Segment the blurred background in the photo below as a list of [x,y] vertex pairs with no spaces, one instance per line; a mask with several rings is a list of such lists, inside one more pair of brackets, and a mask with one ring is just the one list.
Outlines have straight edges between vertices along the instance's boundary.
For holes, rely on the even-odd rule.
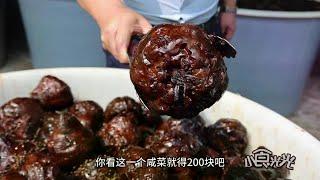
[[[287,117],[320,139],[320,3],[316,1],[296,0],[264,0],[260,1],[248,0],[240,0],[237,18],[237,31],[232,41],[238,52],[237,59],[226,60],[230,77],[229,90],[240,94],[268,107],[273,110]],[[105,67],[105,56],[101,46],[99,31],[97,26],[91,17],[79,7],[75,0],[0,0],[0,73],[37,68],[62,67]]]

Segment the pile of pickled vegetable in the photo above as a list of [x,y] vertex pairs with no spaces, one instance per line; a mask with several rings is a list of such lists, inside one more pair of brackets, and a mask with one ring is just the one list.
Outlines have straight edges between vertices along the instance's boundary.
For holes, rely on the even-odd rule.
[[[222,119],[206,127],[200,115],[190,119],[175,119],[171,118],[164,120],[158,115],[153,113],[130,97],[117,97],[108,104],[105,110],[92,100],[75,100],[69,86],[61,80],[53,76],[44,76],[35,89],[30,93],[30,97],[17,97],[3,104],[0,108],[0,173],[1,179],[99,179],[196,179],[277,179],[286,177],[286,172],[281,169],[265,169],[245,168],[243,161],[245,150],[248,144],[247,129],[236,119]],[[130,161],[165,158],[178,159],[186,158],[188,164],[188,159],[225,158],[223,167],[217,165],[213,167],[201,166],[169,166],[168,162],[160,167],[157,165],[151,166],[144,163],[140,168],[131,163],[118,168],[116,163],[114,167],[106,166],[97,166],[97,159],[107,159],[111,157],[124,159]]]

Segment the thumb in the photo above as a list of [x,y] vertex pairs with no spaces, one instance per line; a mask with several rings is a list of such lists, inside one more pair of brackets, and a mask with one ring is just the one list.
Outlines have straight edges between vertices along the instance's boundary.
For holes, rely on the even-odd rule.
[[147,34],[151,29],[152,27],[150,23],[143,17],[142,16],[139,20],[139,24],[143,34]]
[[220,25],[220,29],[223,37],[225,35],[227,28],[227,26],[225,24],[221,23]]
[[129,56],[127,52],[127,48],[124,46],[123,45],[119,52],[119,60],[118,58],[119,62],[124,63],[128,63],[130,59],[129,60]]
[[229,27],[228,27],[225,34],[225,38],[228,40],[231,40],[234,34],[234,29],[233,29]]

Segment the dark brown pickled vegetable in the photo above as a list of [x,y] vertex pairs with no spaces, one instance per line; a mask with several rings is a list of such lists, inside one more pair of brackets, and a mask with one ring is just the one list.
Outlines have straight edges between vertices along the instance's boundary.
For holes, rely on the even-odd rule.
[[33,154],[28,154],[21,169],[21,173],[29,179],[27,180],[40,180],[38,179],[53,180],[58,179],[61,175],[60,169],[54,161],[54,156],[50,156],[49,154],[41,153],[31,153]]
[[67,107],[72,105],[73,101],[73,97],[69,86],[64,82],[56,77],[49,75],[47,75],[42,78],[36,88],[31,92],[31,96],[36,99],[40,100],[40,101],[45,108],[51,110],[60,110]]
[[[116,172],[116,168],[108,167],[97,167],[96,164],[96,159],[87,159],[72,173],[77,179],[84,180],[105,180],[110,179],[115,180],[119,180],[121,179],[119,175]],[[105,159],[109,157],[107,156],[102,156],[101,158]]]
[[221,119],[214,124],[207,127],[206,130],[206,135],[208,143],[210,146],[220,151],[220,152],[227,151],[234,151],[243,154],[248,144],[248,140],[246,128],[237,120],[233,119]]
[[136,119],[135,115],[131,113],[128,113],[124,115],[118,115],[112,118],[109,122],[105,122],[102,127],[98,132],[97,134],[100,138],[101,139],[104,146],[109,147],[114,147],[118,148],[124,146],[126,146],[132,144],[137,144],[139,141],[139,132],[136,126]]
[[[124,174],[127,179],[131,179],[148,180],[150,179],[155,180],[162,180],[167,179],[167,172],[166,168],[156,167],[147,167],[146,162],[144,162],[143,164],[142,162],[142,167],[137,167],[136,168],[134,164],[127,164],[126,167],[120,168],[118,168],[119,175],[120,174]],[[118,154],[118,157],[122,157],[128,161],[135,161],[140,159],[141,158],[146,161],[149,158],[155,157],[154,153],[151,150],[147,149],[137,146],[127,146],[129,147],[120,150]]]
[[141,107],[139,103],[138,103],[133,99],[127,96],[123,96],[125,97],[118,97],[112,100],[107,106],[104,114],[106,122],[111,120],[114,116],[120,115],[124,115],[130,112],[130,113],[134,113],[137,117],[138,116],[141,114]]
[[157,126],[161,123],[162,123],[162,118],[157,114],[153,112],[152,112],[143,105],[141,105],[142,113],[141,121],[139,122],[138,127],[139,131],[141,135],[140,141],[139,145],[144,146],[145,140],[146,138],[154,133]]
[[[199,179],[206,180],[217,179],[221,179],[222,173],[223,175],[223,169],[217,165],[213,167],[209,166],[211,167],[203,166],[205,167],[198,167],[198,172],[201,176],[201,178]],[[209,147],[205,147],[195,156],[198,158],[223,158],[223,155],[222,155],[215,150]]]
[[14,152],[14,146],[7,138],[1,137],[0,140],[0,174],[2,174],[12,171],[18,170],[21,164],[21,159],[23,159],[24,153],[18,154]]
[[[177,117],[193,116],[193,118],[171,119],[163,121],[159,115],[142,106],[129,97],[120,97],[113,100],[107,107],[105,113],[94,101],[79,101],[72,105],[73,101],[70,89],[64,82],[52,76],[45,76],[31,95],[35,98],[15,98],[0,107],[0,179],[49,179],[96,179],[100,180],[109,179],[119,180],[136,179],[153,179],[157,180],[174,179],[228,180],[237,179],[277,179],[287,177],[289,171],[284,167],[276,169],[252,168],[243,168],[244,152],[248,143],[246,128],[238,121],[234,119],[222,119],[207,128],[200,116],[194,116],[200,109],[190,112],[186,108],[200,107],[204,97],[208,98],[207,94],[194,84],[193,78],[201,79],[207,72],[219,73],[225,67],[220,57],[233,55],[233,49],[222,38],[204,35],[191,25],[166,25],[155,28],[146,38],[158,43],[146,46],[146,56],[151,65],[143,72],[147,77],[158,70],[161,78],[161,73],[166,73],[174,76],[183,74],[182,82],[187,83],[183,98],[190,98],[182,102],[193,102],[182,107],[175,104],[167,109],[169,113],[180,113]],[[120,157],[131,160],[165,157],[178,158],[184,157],[189,158],[222,157],[226,159],[224,168],[190,167],[147,167],[145,161],[141,169],[129,163],[123,168],[96,167],[96,159],[87,159],[106,152],[115,158]],[[174,81],[166,79],[160,81],[165,84],[170,81],[165,90],[170,90],[169,94],[162,94],[164,98],[160,97],[162,92],[157,92],[160,98],[152,96],[149,103],[164,107],[171,102],[161,100],[170,100],[172,87],[181,81],[173,78]],[[216,81],[216,75],[208,76],[215,82],[204,87],[217,91],[218,87],[226,85],[225,82]],[[156,82],[152,89],[147,89],[154,93],[164,84],[158,86],[153,75],[151,79],[140,79],[146,83]],[[210,52],[204,46],[209,42],[197,42],[197,38],[202,39],[211,38],[209,45],[218,48]],[[167,62],[162,63],[149,55],[154,53],[156,58],[160,53],[167,58]],[[193,53],[207,53],[217,59],[211,60],[200,55],[193,59]],[[95,134],[102,141],[103,149],[95,143]],[[201,97],[196,99],[188,93],[199,91]],[[197,58],[207,61],[209,68],[204,67]],[[223,67],[212,67],[211,61],[219,65],[223,64]],[[174,59],[175,55],[169,53],[177,53],[180,64]],[[190,34],[188,38],[176,38],[181,35]],[[186,78],[189,72],[193,73],[190,81]],[[216,91],[210,98],[217,97]],[[199,72],[193,72],[195,66]],[[160,37],[152,37],[158,33]],[[153,48],[158,51],[150,52]],[[63,112],[53,111],[59,109]],[[191,66],[191,71],[186,67]],[[109,157],[104,154],[103,158]],[[196,37],[192,41],[191,37]],[[190,88],[190,84],[195,87]],[[171,28],[175,29],[169,32]],[[141,68],[139,64],[135,64]]]
[[276,179],[278,180],[282,179],[286,179],[290,173],[290,172],[284,165],[283,167],[277,168],[269,168],[271,167],[265,168],[251,168],[251,169],[256,171],[265,179],[272,180]]
[[139,141],[137,145],[141,146],[143,147],[145,143],[146,138],[154,134],[155,133],[155,129],[145,125],[138,125],[137,127],[137,131],[138,131],[140,136]]
[[145,147],[149,149],[152,149],[158,156],[173,157],[191,157],[197,153],[201,148],[202,146],[202,142],[196,137],[189,133],[184,133],[176,130],[176,131],[167,132],[162,134],[163,133],[157,133],[157,132],[153,135],[148,137],[146,140]]
[[80,122],[73,116],[67,113],[46,113],[43,119],[44,124],[40,134],[42,139],[46,145],[50,153],[54,155],[58,164],[64,166],[68,166],[73,164],[84,159],[93,147],[94,136],[93,136],[92,132],[82,126]]
[[288,179],[286,178],[289,174],[289,170],[284,167],[280,168],[275,168],[277,169],[271,168],[262,168],[264,167],[259,168],[249,167],[251,168],[241,166],[237,166],[229,169],[229,171],[224,175],[223,180],[237,180],[241,179],[250,180],[284,180]]
[[43,111],[40,104],[38,100],[33,99],[29,98],[15,98],[6,103],[0,107],[0,133],[10,137],[16,140],[23,140],[32,138],[35,133],[41,124],[40,121]]
[[243,155],[238,152],[232,151],[224,151],[222,154],[225,160],[224,164],[225,164],[223,168],[223,175],[225,175],[232,169],[240,167],[243,167],[244,164],[243,159]]
[[[182,157],[191,157],[195,155],[202,148],[203,144],[202,138],[203,134],[204,125],[202,119],[196,116],[197,120],[193,119],[185,119],[179,120],[171,118],[163,121],[158,127],[155,133],[147,138],[146,143],[145,142],[146,147],[154,151],[158,156],[175,157],[177,158]],[[172,167],[168,169],[168,175],[169,179],[195,179],[197,175],[195,168],[190,167],[186,167],[174,168]]]
[[226,89],[228,84],[228,78],[225,65],[223,59],[224,56],[235,56],[235,51],[226,40],[215,36],[208,35],[200,28],[194,25],[182,24],[166,24],[156,26],[140,41],[131,62],[130,75],[132,81],[138,94],[148,108],[152,109],[160,114],[168,115],[177,118],[187,117],[188,118],[196,116],[200,112],[214,104],[221,96]]
[[196,177],[198,176],[197,171],[196,172],[195,168],[187,167],[178,167],[174,168],[169,168],[168,175],[169,178],[167,179],[185,180],[188,180],[197,179]]
[[93,101],[77,101],[79,102],[75,102],[68,110],[68,112],[76,117],[80,122],[83,126],[94,131],[94,132],[98,130],[101,126],[103,121],[103,110],[98,104]]
[[250,180],[265,180],[258,172],[251,168],[240,167],[237,167],[230,169],[226,175],[224,176],[222,180],[237,180],[241,179]]
[[154,112],[149,110],[148,108],[143,105],[141,105],[142,112],[142,116],[143,122],[140,123],[146,126],[151,127],[153,127],[151,128],[157,127],[158,124],[161,123],[162,119],[158,114]]
[[[154,151],[157,156],[166,157],[176,157],[174,158],[187,157],[185,158],[191,157],[198,153],[201,149],[203,145],[202,136],[202,129],[204,128],[203,123],[199,118],[198,120],[186,119],[178,120],[170,118],[172,119],[165,120],[160,124],[155,133],[147,138],[145,143],[145,147],[150,149]],[[175,168],[171,167],[168,171],[168,179],[194,179],[197,175],[195,169],[190,167],[179,168]]]
[[20,174],[18,173],[20,172],[16,172],[12,171],[14,172],[9,172],[5,174],[1,175],[0,174],[0,179],[3,180],[27,180],[27,178]]
[[24,161],[26,156],[30,153],[32,153],[36,151],[40,151],[43,150],[39,148],[34,140],[29,140],[19,141],[13,140],[8,137],[2,136],[4,137],[0,137],[0,174],[4,174],[5,173],[19,170]]
[[171,118],[167,120],[162,121],[162,123],[158,126],[157,131],[157,133],[163,133],[175,131],[179,131],[183,133],[189,133],[196,137],[203,142],[205,141],[203,137],[204,135],[204,128],[205,128],[203,119],[199,116],[196,116],[195,118],[189,119],[186,118],[178,120],[178,119]]

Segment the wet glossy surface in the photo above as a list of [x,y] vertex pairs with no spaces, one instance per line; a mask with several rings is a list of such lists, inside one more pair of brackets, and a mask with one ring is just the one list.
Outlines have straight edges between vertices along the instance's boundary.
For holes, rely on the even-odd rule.
[[77,118],[83,126],[93,131],[95,131],[101,127],[103,120],[103,110],[96,102],[92,101],[77,101],[79,102],[75,102],[68,110],[68,112]]
[[123,97],[118,97],[114,99],[110,102],[106,108],[104,115],[105,121],[110,121],[114,116],[119,115],[124,115],[129,112],[131,112],[135,114],[135,115],[139,115],[141,112],[141,106],[133,99],[129,97],[125,96]]
[[[162,180],[167,179],[167,172],[166,168],[154,167],[148,167],[144,166],[140,168],[135,167],[134,164],[129,164],[124,168],[120,168],[118,169],[118,173],[128,179],[145,179]],[[144,148],[137,146],[127,146],[129,147],[120,150],[117,156],[120,157],[131,160],[139,160],[141,157],[145,160],[149,158],[156,157],[152,150]]]
[[136,119],[135,115],[131,113],[128,113],[124,115],[118,115],[112,118],[109,122],[105,122],[102,127],[97,134],[100,138],[104,146],[111,147],[115,147],[119,148],[123,146],[126,146],[130,144],[137,144],[139,140],[139,133],[137,129],[135,121],[136,121]]
[[39,153],[35,153],[29,154],[27,155],[21,168],[20,173],[21,174],[25,176],[30,180],[34,180],[43,179],[50,180],[59,179],[60,175],[60,169],[56,163],[54,157],[49,155],[49,154],[38,152]]
[[164,121],[159,125],[154,134],[146,138],[145,147],[153,150],[156,154],[160,156],[173,157],[191,157],[197,153],[201,148],[203,146],[202,135],[201,129],[204,128],[200,122],[191,123],[194,121],[192,120],[185,119],[181,121],[173,119],[168,120]]
[[245,128],[238,120],[232,119],[222,119],[213,124],[206,128],[206,136],[208,140],[208,144],[212,147],[214,147],[221,152],[228,151],[237,152],[242,154],[244,151],[248,144],[247,132]]
[[16,139],[28,139],[32,138],[37,129],[40,125],[40,119],[43,113],[43,110],[38,100],[33,99],[29,98],[15,98],[0,107],[0,130],[1,134],[8,134],[11,138]]
[[[229,44],[208,35],[199,27],[191,25],[171,25],[170,24],[155,26],[140,42],[133,56],[133,60],[131,64],[130,73],[131,79],[140,97],[148,107],[161,114],[169,115],[176,118],[187,117],[192,117],[196,115],[201,111],[210,106],[219,99],[227,87],[228,79],[225,65],[223,61],[223,56],[227,55],[235,56],[235,51],[230,50]],[[228,47],[226,51],[223,50]]]
[[71,165],[84,158],[91,149],[92,151],[94,137],[91,131],[82,126],[80,122],[76,118],[71,115],[67,113],[48,113],[43,117],[44,124],[41,130],[41,138],[50,153],[54,155],[60,165],[67,166]]
[[[81,105],[77,108],[68,108],[61,111],[47,111],[41,115],[41,125],[35,128],[34,138],[30,137],[23,139],[14,139],[13,132],[7,133],[0,132],[0,155],[7,158],[0,158],[0,175],[2,179],[14,178],[43,179],[104,179],[109,178],[120,179],[220,179],[236,175],[239,173],[245,177],[252,178],[252,174],[257,174],[253,169],[243,171],[242,167],[243,149],[247,147],[247,135],[245,127],[238,120],[223,119],[208,128],[205,127],[204,121],[200,116],[190,119],[176,119],[170,118],[165,120],[142,107],[130,97],[113,99],[108,106],[113,108],[111,119],[105,118],[103,126],[95,132],[82,125],[81,120],[93,117],[91,107],[92,103],[77,101],[74,106]],[[178,168],[174,167],[164,168],[150,168],[146,167],[136,168],[131,164],[127,164],[127,168],[117,168],[113,169],[105,168],[98,169],[94,167],[98,156],[109,157],[122,157],[128,160],[138,160],[141,156],[145,159],[155,157],[184,157],[188,158],[225,157],[225,168],[206,168],[194,167]],[[282,171],[265,169],[263,173],[270,174],[274,177],[283,177]],[[104,148],[98,144],[93,143],[95,138],[100,138]],[[16,117],[15,113],[5,115]],[[72,115],[70,109],[74,110]],[[146,133],[141,136],[141,132]]]
[[48,109],[53,110],[57,110],[65,108],[73,104],[73,97],[69,86],[59,79],[53,76],[48,75],[48,76],[43,77],[36,88],[31,92],[31,96],[36,99],[39,99],[43,106]]
[[[112,179],[113,180],[120,180],[120,176],[116,173],[116,168],[100,167],[96,167],[96,159],[99,157],[94,157],[96,158],[88,159],[84,162],[73,172],[72,171],[72,175],[76,177],[76,179],[96,180]],[[108,158],[108,156],[98,156],[101,158]]]

